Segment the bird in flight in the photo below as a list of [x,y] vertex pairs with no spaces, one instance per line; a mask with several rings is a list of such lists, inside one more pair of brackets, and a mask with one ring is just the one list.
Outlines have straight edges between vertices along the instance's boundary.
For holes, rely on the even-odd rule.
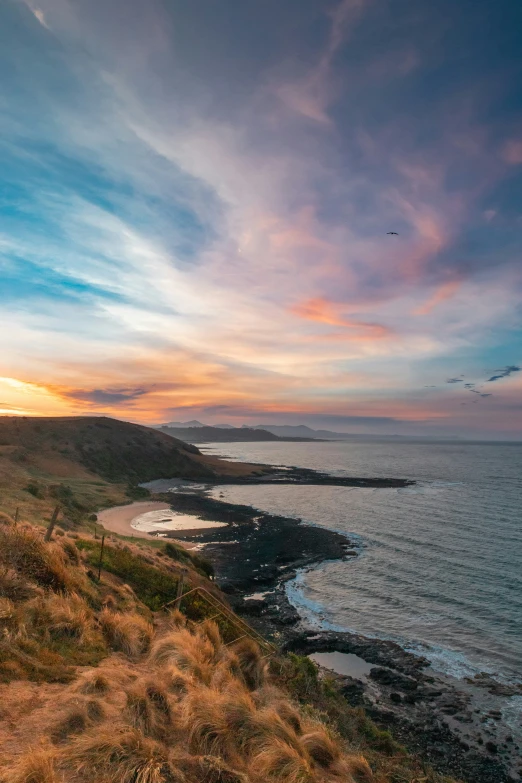
[[387,231],[387,235],[398,235],[398,232],[392,231],[388,232]]

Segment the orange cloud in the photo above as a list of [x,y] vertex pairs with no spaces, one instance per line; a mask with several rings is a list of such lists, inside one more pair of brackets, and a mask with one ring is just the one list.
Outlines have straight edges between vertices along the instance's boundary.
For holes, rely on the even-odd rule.
[[432,310],[444,301],[452,297],[460,287],[460,281],[451,281],[440,286],[426,302],[413,310],[412,315],[426,315],[432,312]]
[[320,297],[313,298],[293,306],[291,312],[301,318],[356,331],[356,339],[369,340],[381,339],[390,336],[394,333],[387,327],[377,323],[370,323],[349,319],[342,315],[342,311],[346,309],[345,305],[332,302]]

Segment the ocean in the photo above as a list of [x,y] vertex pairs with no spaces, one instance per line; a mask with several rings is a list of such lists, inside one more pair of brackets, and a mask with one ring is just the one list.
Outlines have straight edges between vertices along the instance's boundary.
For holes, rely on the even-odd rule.
[[352,631],[397,642],[404,647],[427,657],[435,670],[461,678],[485,671],[508,683],[522,680],[522,444],[352,440],[336,442],[298,443],[285,442],[208,444],[202,450],[238,460],[312,468],[338,476],[410,478],[418,484],[405,489],[373,489],[321,486],[248,485],[219,487],[215,492],[229,502],[246,503],[267,512],[299,517],[305,522],[345,533],[357,544],[360,557],[342,562],[328,562],[301,573],[287,586],[289,598],[307,620],[319,628]]

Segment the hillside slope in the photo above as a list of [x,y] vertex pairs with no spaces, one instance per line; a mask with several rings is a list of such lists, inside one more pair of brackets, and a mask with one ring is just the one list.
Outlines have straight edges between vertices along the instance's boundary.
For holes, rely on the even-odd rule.
[[147,493],[136,485],[149,480],[178,477],[200,481],[212,481],[221,476],[249,475],[260,470],[259,466],[230,462],[201,454],[197,448],[156,430],[130,423],[102,417],[64,417],[56,418],[0,417],[0,511],[13,515],[18,511],[27,521],[46,522],[58,502],[71,522],[83,521],[100,508],[123,503]]
[[283,783],[444,783],[442,778],[421,765],[368,720],[360,710],[349,707],[332,682],[321,680],[312,661],[275,653],[270,656],[233,620],[186,593],[179,612],[157,611],[176,594],[181,573],[186,589],[202,586],[214,597],[224,597],[198,570],[198,561],[184,554],[188,561],[173,562],[167,548],[153,552],[148,546],[110,541],[105,550],[100,580],[92,569],[100,557],[99,542],[86,534],[64,534],[58,529],[55,542],[43,543],[40,529],[0,516],[0,783]]
[[55,473],[58,465],[66,463],[69,470],[73,464],[81,467],[110,481],[122,481],[137,483],[159,478],[169,478],[176,476],[193,479],[212,478],[213,472],[198,461],[199,452],[185,443],[167,436],[159,431],[134,424],[104,417],[74,417],[52,418],[0,417],[0,448],[4,456],[9,456],[13,460],[45,469],[51,463]]

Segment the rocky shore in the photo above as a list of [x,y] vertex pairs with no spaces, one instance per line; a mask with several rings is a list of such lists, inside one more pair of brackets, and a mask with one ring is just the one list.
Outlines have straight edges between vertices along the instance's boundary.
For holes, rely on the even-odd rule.
[[341,534],[323,528],[303,524],[299,519],[262,513],[250,506],[232,504],[211,497],[204,491],[182,491],[160,496],[168,500],[174,510],[195,515],[210,521],[227,522],[227,526],[201,532],[176,532],[175,537],[200,545],[213,564],[220,587],[228,594],[231,605],[261,633],[285,650],[305,655],[328,652],[356,655],[370,666],[367,676],[354,677],[323,670],[324,675],[336,679],[349,705],[362,706],[379,726],[389,729],[395,738],[423,758],[439,771],[470,783],[508,783],[521,779],[520,748],[502,719],[502,698],[520,692],[485,675],[467,683],[434,673],[427,659],[406,651],[396,643],[346,632],[333,632],[307,627],[288,599],[285,586],[302,569],[314,567],[327,560],[358,557],[357,545]]

